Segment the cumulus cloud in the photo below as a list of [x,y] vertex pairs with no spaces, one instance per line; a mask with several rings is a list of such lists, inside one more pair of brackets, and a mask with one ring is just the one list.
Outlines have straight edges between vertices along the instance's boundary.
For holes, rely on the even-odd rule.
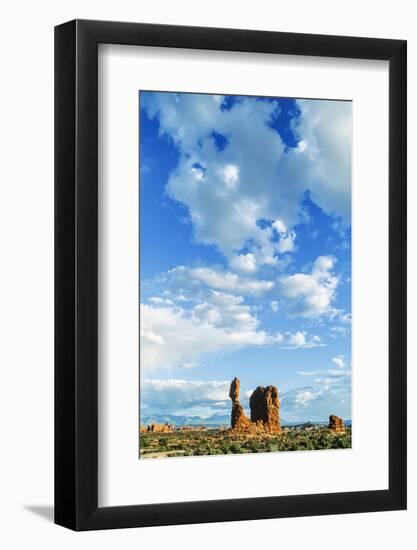
[[313,391],[310,389],[306,390],[302,390],[298,392],[294,395],[294,401],[296,405],[300,406],[305,407],[317,398],[320,394],[321,393],[317,391]]
[[[229,271],[207,267],[192,268],[184,266],[178,266],[160,275],[156,282],[162,287],[169,290],[174,294],[182,295],[189,298],[190,291],[194,297],[199,290],[207,288],[234,294],[254,296],[260,296],[273,288],[275,284],[273,281],[253,278],[237,274]],[[251,263],[251,258],[243,260]]]
[[231,351],[246,347],[275,345],[290,349],[317,347],[323,345],[319,337],[303,332],[270,333],[259,329],[259,322],[251,306],[245,304],[243,298],[214,291],[206,295],[206,301],[197,303],[186,309],[178,306],[168,307],[141,303],[141,368],[147,371],[163,367],[181,366],[185,368],[197,367],[199,358],[204,354],[222,351]]
[[202,303],[191,309],[185,309],[178,307],[154,307],[148,304],[141,304],[141,367],[147,370],[163,367],[176,366],[193,363],[201,356],[206,353],[231,350],[246,346],[260,346],[268,343],[268,336],[266,332],[257,330],[258,321],[250,312],[248,306],[237,303],[222,304]]
[[288,312],[291,316],[306,318],[315,318],[323,316],[334,316],[338,311],[331,305],[336,296],[336,291],[339,281],[338,277],[334,276],[333,269],[336,259],[332,256],[320,256],[315,261],[310,273],[298,273],[284,277],[279,280],[279,290],[281,294],[285,299],[285,305]]
[[[297,148],[286,148],[281,138],[270,122],[279,114],[279,102],[241,98],[229,109],[223,108],[223,98],[214,101],[211,95],[195,94],[155,93],[141,95],[141,105],[150,117],[158,119],[160,132],[173,141],[180,154],[178,165],[171,174],[166,186],[166,194],[188,208],[196,242],[215,245],[231,263],[233,268],[251,271],[255,265],[276,265],[280,255],[294,252],[296,235],[293,228],[302,218],[302,203],[308,190],[313,201],[326,212],[346,224],[350,224],[350,162],[351,134],[350,129],[351,107],[350,102],[322,101],[296,101],[301,115],[293,120],[293,130],[299,141]],[[244,249],[254,257],[237,259]],[[225,144],[219,148],[217,136],[221,136]],[[260,225],[258,220],[269,220],[269,225]],[[276,228],[281,224],[285,232]],[[275,230],[280,233],[277,240]]]
[[261,293],[272,288],[275,284],[271,281],[267,281],[254,279],[243,279],[231,272],[222,272],[209,268],[196,268],[191,270],[192,277],[204,283],[209,287],[221,290],[253,294]]
[[251,252],[246,254],[240,254],[232,257],[230,261],[230,266],[235,270],[247,272],[252,273],[256,271],[257,267],[255,257]]
[[293,120],[293,127],[300,139],[298,151],[302,143],[302,153],[312,161],[308,176],[310,181],[315,180],[313,185],[309,184],[312,200],[317,204],[327,213],[340,217],[345,224],[350,225],[351,165],[352,108],[351,102],[341,101],[325,101],[298,100],[297,104],[301,111],[301,116]]
[[278,252],[282,254],[292,252],[294,252],[295,244],[296,234],[294,230],[288,230],[282,220],[277,219],[272,223],[272,227],[276,230],[279,240],[276,248]]
[[342,369],[346,368],[346,363],[345,358],[343,355],[339,355],[333,358],[332,359],[333,363],[335,363],[338,367]]
[[297,331],[294,333],[285,333],[286,337],[284,343],[284,347],[291,349],[302,348],[308,348],[321,347],[324,345],[322,342],[320,337],[315,335],[311,336],[305,331]]
[[141,396],[144,405],[143,409],[147,414],[154,413],[162,414],[166,413],[173,414],[194,414],[199,413],[200,416],[209,416],[219,409],[222,410],[229,406],[230,402],[228,395],[230,385],[230,381],[201,381],[195,380],[169,379],[164,380],[158,379],[144,379],[141,384]]
[[237,165],[229,164],[223,167],[220,171],[220,175],[224,182],[227,188],[234,189],[237,185],[239,181],[239,168]]

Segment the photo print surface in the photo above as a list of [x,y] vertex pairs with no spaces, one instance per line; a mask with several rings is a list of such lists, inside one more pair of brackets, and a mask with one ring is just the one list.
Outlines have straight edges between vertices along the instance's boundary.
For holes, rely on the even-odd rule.
[[140,459],[265,452],[331,450],[351,448],[351,161],[352,105],[350,101],[139,91],[140,231],[140,334],[139,453]]

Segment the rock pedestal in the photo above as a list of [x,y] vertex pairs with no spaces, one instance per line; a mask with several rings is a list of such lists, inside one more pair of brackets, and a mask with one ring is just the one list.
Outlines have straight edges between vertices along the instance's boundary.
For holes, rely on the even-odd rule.
[[333,431],[336,432],[344,432],[345,430],[344,422],[343,422],[342,418],[339,417],[335,415],[330,415],[329,418],[329,423],[328,428]]
[[238,378],[234,378],[231,384],[229,395],[232,401],[232,406],[231,425],[232,429],[247,431],[255,433],[263,432],[272,433],[281,433],[280,418],[280,404],[278,394],[278,390],[275,386],[257,387],[250,398],[251,420],[246,416],[239,400],[240,382]]
[[240,382],[238,378],[235,377],[231,384],[229,393],[229,397],[231,398],[232,402],[231,425],[232,429],[241,430],[245,430],[249,428],[250,424],[250,420],[246,416],[242,407],[239,401]]

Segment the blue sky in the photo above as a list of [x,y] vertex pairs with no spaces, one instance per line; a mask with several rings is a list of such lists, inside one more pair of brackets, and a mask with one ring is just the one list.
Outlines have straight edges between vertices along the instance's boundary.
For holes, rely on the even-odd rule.
[[350,419],[351,413],[351,239],[350,216],[351,194],[351,102],[227,96],[203,94],[140,92],[140,146],[141,416],[163,415],[210,416],[230,413],[229,384],[234,376],[241,378],[241,400],[246,407],[249,394],[258,385],[275,384],[280,391],[282,419],[289,421],[326,420],[331,413]]

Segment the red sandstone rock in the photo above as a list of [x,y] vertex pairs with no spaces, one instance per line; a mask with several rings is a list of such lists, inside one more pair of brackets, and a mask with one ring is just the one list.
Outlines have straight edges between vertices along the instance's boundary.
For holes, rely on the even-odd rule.
[[280,433],[281,431],[279,410],[280,406],[278,395],[278,391],[275,386],[259,387],[254,391],[250,399],[251,415],[251,420],[246,415],[239,401],[240,381],[236,377],[232,382],[230,388],[229,396],[232,400],[232,406],[231,425],[232,429],[247,431],[254,433],[264,432],[273,433]]
[[229,395],[233,403],[237,402],[239,401],[240,385],[240,381],[236,376],[232,381],[230,386]]
[[343,422],[342,418],[339,417],[335,415],[330,415],[329,418],[329,423],[328,428],[333,431],[336,432],[344,432],[345,430],[344,422]]
[[173,431],[174,427],[173,426],[166,423],[164,424],[152,423],[154,424],[150,424],[147,428],[147,431],[150,432],[158,433],[169,432]]
[[249,429],[250,425],[250,421],[245,414],[243,408],[240,403],[239,400],[240,383],[239,379],[235,377],[232,382],[230,387],[229,396],[232,400],[231,425],[232,429],[240,430],[244,430]]
[[251,422],[263,427],[264,431],[271,433],[277,433],[281,432],[280,417],[280,403],[278,395],[278,389],[274,386],[270,385],[266,387],[260,386],[252,393],[250,400],[251,416]]

